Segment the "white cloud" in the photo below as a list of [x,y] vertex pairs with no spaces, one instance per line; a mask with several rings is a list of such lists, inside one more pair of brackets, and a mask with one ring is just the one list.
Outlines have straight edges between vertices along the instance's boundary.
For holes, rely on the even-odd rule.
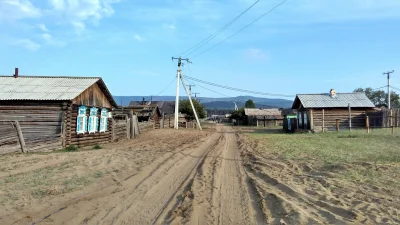
[[140,36],[141,35],[135,35],[134,38],[138,41],[140,42],[145,40],[145,38]]
[[49,31],[46,26],[45,24],[38,24],[37,26],[41,31],[45,32],[49,32]]
[[49,0],[49,2],[52,7],[54,14],[60,16],[64,19],[66,19],[76,28],[78,33],[85,31],[86,23],[90,22],[95,25],[99,23],[102,18],[111,16],[115,12],[111,5],[120,1],[118,0]]
[[268,54],[264,51],[260,49],[254,48],[249,48],[244,51],[244,54],[245,58],[253,60],[267,60],[269,58]]
[[31,51],[37,51],[41,46],[35,42],[29,39],[20,39],[16,41],[11,44],[18,46],[19,46]]
[[42,33],[42,38],[43,38],[46,44],[54,46],[61,47],[65,46],[65,42],[56,40],[52,37],[53,36],[47,33],[43,34]]
[[0,21],[14,20],[26,18],[33,18],[41,16],[41,12],[40,9],[36,8],[29,0],[0,0]]
[[168,28],[171,30],[175,30],[177,28],[173,25],[169,25]]

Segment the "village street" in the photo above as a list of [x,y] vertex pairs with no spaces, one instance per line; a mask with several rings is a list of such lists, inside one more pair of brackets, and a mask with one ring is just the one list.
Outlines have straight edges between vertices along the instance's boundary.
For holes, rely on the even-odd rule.
[[[28,189],[27,177],[42,177],[36,173],[48,170],[46,180],[32,182],[40,184],[43,191],[41,198],[33,198],[23,192],[18,193],[20,199],[9,200],[7,206],[1,210],[0,224],[350,224],[362,222],[367,224],[386,212],[374,210],[377,206],[370,202],[355,197],[356,194],[351,186],[344,186],[336,192],[326,187],[333,185],[340,186],[335,180],[311,172],[309,168],[289,162],[278,162],[267,156],[257,153],[258,144],[248,140],[230,126],[216,125],[202,132],[196,131],[152,130],[130,143],[118,142],[98,151],[85,151],[73,153],[53,153],[42,155],[9,155],[5,160],[9,161],[8,165],[14,165],[14,180],[9,183],[20,184],[19,189]],[[114,172],[107,172],[73,190],[67,191],[60,188],[68,183],[68,178],[74,170],[90,174],[97,169]],[[9,188],[5,188],[2,191],[3,195]],[[49,183],[49,187],[42,186]]]

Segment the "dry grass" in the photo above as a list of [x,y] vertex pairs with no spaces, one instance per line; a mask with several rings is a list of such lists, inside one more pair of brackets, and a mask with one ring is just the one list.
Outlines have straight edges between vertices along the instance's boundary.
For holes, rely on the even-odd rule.
[[264,154],[272,155],[278,159],[293,161],[297,163],[311,165],[315,170],[329,172],[333,172],[347,181],[371,185],[386,186],[387,188],[400,194],[400,129],[396,129],[395,136],[391,136],[391,129],[376,129],[367,134],[365,130],[344,131],[340,132],[291,134],[281,133],[270,133],[260,132],[248,133],[247,136],[259,143]]

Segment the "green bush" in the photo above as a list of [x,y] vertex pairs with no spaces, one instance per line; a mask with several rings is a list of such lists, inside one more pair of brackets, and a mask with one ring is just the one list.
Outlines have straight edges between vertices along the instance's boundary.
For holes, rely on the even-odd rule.
[[104,148],[99,144],[97,144],[91,149],[96,150]]
[[71,146],[66,147],[64,150],[68,152],[73,152],[78,151],[78,146],[74,145],[69,145]]

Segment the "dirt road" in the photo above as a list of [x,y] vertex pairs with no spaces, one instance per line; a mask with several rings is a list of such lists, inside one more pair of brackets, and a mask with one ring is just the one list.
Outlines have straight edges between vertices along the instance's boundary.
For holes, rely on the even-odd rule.
[[[369,217],[361,215],[363,211],[351,209],[342,200],[333,205],[331,201],[318,199],[314,196],[327,194],[326,198],[334,198],[330,192],[323,193],[314,191],[305,192],[281,177],[285,175],[292,176],[295,170],[291,170],[287,165],[269,160],[260,155],[254,154],[248,144],[228,126],[218,125],[216,131],[208,135],[182,145],[161,154],[138,171],[121,179],[113,178],[113,181],[102,181],[78,195],[60,202],[61,197],[49,200],[46,204],[0,217],[0,224],[355,224],[372,222]],[[311,183],[306,176],[301,182],[311,186],[324,186],[323,181]]]

